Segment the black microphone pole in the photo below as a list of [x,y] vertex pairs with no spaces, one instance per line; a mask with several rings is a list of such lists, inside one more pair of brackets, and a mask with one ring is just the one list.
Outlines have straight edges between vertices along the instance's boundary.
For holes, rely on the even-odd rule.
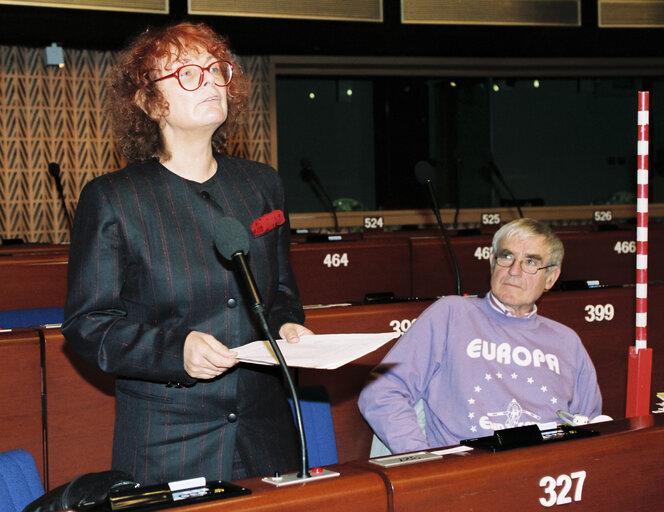
[[510,188],[504,178],[501,172],[495,162],[492,154],[488,164],[489,168],[498,179],[510,196],[512,200],[513,204],[516,208],[519,214],[520,218],[523,218],[524,216],[518,201]]
[[301,163],[302,169],[300,173],[302,179],[306,182],[310,184],[315,193],[322,201],[333,216],[334,226],[335,233],[339,233],[339,228],[337,212],[333,202],[315,173],[312,167],[311,161],[307,158],[302,158]]
[[258,320],[262,331],[266,337],[278,361],[292,396],[300,442],[301,460],[301,470],[296,476],[301,479],[305,479],[311,476],[308,469],[308,455],[300,402],[293,381],[282,353],[270,331],[265,312],[265,308],[251,271],[245,257],[249,250],[249,236],[246,230],[239,221],[231,217],[223,217],[217,220],[214,242],[217,249],[224,258],[232,262],[243,289],[246,293],[250,302],[250,308]]
[[425,161],[419,161],[415,167],[415,172],[417,180],[422,184],[426,184],[431,201],[433,211],[437,221],[438,226],[445,240],[455,270],[457,286],[457,295],[461,295],[461,285],[459,268],[454,251],[449,239],[448,235],[441,218],[439,205],[433,188],[432,181],[434,174],[433,166]]
[[489,87],[487,87],[488,96],[489,118],[489,161],[488,163],[489,169],[497,178],[511,197],[513,204],[516,208],[519,214],[520,218],[524,217],[523,213],[517,199],[508,185],[505,180],[495,161],[494,152],[494,111],[493,107],[494,103],[492,98],[493,94],[492,80],[490,78],[489,83]]
[[68,226],[70,233],[72,229],[72,221],[67,208],[66,202],[64,197],[63,188],[61,180],[60,167],[58,163],[54,162],[50,162],[48,165],[48,171],[50,175],[54,178],[56,189],[58,193],[61,203],[62,207]]

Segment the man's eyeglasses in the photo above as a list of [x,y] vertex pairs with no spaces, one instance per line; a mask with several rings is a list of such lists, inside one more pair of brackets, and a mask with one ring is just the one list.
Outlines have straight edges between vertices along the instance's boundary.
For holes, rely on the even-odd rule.
[[176,78],[180,86],[185,90],[190,91],[194,91],[201,87],[206,70],[213,77],[215,85],[222,87],[228,86],[232,80],[233,66],[231,63],[221,60],[210,63],[207,67],[202,67],[196,64],[188,64],[180,67],[172,73],[156,79],[154,81],[160,81],[169,78]]
[[[556,266],[555,264],[551,264],[544,266],[539,266],[541,262],[539,260],[531,258],[519,259],[521,269],[525,273],[533,275],[537,273],[540,270]],[[511,268],[518,259],[512,254],[507,253],[498,256],[494,259],[497,265],[506,268]]]

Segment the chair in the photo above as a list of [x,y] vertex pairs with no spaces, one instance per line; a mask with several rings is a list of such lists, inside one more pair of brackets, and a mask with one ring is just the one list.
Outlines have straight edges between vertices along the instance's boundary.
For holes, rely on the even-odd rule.
[[0,512],[21,512],[25,507],[44,493],[44,489],[34,460],[30,453],[25,450],[11,450],[0,454]]
[[[309,468],[326,466],[338,463],[338,458],[334,428],[328,391],[322,386],[304,386],[297,389],[302,414],[308,455]],[[293,409],[292,399],[288,398],[292,409]]]

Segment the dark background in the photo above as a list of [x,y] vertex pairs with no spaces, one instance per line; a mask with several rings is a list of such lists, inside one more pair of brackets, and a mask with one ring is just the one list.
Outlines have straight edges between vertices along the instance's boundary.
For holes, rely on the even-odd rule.
[[[664,30],[655,28],[631,29],[599,28],[597,0],[583,0],[581,27],[471,26],[401,24],[399,0],[383,0],[384,19],[382,23],[187,15],[187,0],[170,0],[170,15],[0,5],[0,45],[44,47],[56,41],[66,49],[118,50],[146,28],[184,21],[204,21],[227,38],[238,55],[267,55],[368,57],[372,56],[505,59],[524,58],[535,68],[539,59],[561,58],[556,75],[535,92],[525,80],[487,75],[459,82],[454,91],[436,77],[401,76],[277,76],[278,168],[286,183],[291,212],[327,210],[327,206],[300,177],[302,158],[310,160],[332,199],[348,198],[360,201],[367,209],[395,209],[427,207],[426,190],[414,179],[413,170],[418,161],[431,161],[435,167],[437,192],[443,207],[503,206],[511,195],[489,169],[490,153],[519,201],[550,205],[606,203],[617,193],[633,192],[635,176],[635,90],[651,90],[651,201],[664,199],[664,178],[656,169],[664,148],[658,149],[664,118],[657,109],[659,94],[664,88],[664,44]],[[612,59],[632,62],[638,59],[637,75],[593,77],[592,63],[606,58],[604,69],[612,69]],[[352,101],[341,101],[337,91],[346,83],[356,89]],[[589,59],[589,75],[579,77],[579,60]],[[315,102],[307,100],[308,88],[321,90]],[[489,91],[493,81],[501,82],[501,92],[495,95]],[[572,72],[564,59],[577,60]]]
[[119,49],[129,39],[149,25],[161,25],[186,19],[205,21],[219,32],[228,36],[236,52],[241,55],[318,55],[480,57],[657,57],[664,53],[664,31],[660,29],[618,29],[597,27],[597,1],[582,0],[582,27],[514,27],[427,25],[410,25],[400,23],[400,0],[384,0],[384,22],[378,23],[207,16],[187,17],[187,0],[170,0],[170,15],[153,15],[72,9],[0,6],[0,44],[42,47],[55,41],[65,47],[103,50]]

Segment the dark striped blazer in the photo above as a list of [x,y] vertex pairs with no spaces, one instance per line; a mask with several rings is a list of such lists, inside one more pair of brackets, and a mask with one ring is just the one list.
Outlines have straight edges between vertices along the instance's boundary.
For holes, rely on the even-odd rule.
[[[231,480],[297,469],[298,447],[295,428],[278,369],[241,364],[212,381],[195,381],[183,370],[183,340],[192,329],[210,333],[230,348],[264,338],[247,307],[230,265],[220,257],[214,246],[215,221],[222,216],[235,216],[248,230],[258,218],[276,218],[272,212],[285,210],[283,189],[277,172],[267,165],[227,156],[215,155],[219,167],[214,177],[203,183],[188,181],[169,171],[156,161],[132,164],[122,170],[96,178],[86,185],[78,203],[71,243],[66,307],[62,333],[80,356],[105,371],[116,374],[116,416],[112,468],[130,472],[142,485],[202,476],[211,479]],[[284,223],[251,238],[248,260],[264,302],[270,327],[274,334],[284,322],[304,323],[304,316],[289,261],[289,226],[287,216]]]

